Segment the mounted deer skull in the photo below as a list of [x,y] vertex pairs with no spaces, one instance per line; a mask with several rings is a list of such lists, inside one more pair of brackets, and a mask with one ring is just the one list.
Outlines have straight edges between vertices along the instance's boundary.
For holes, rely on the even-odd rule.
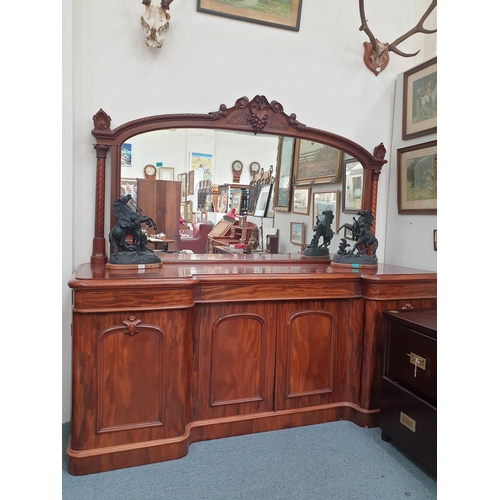
[[359,5],[361,21],[360,31],[364,31],[368,35],[370,42],[364,42],[364,61],[366,65],[376,76],[387,67],[389,60],[389,52],[393,52],[403,57],[412,57],[417,55],[420,51],[410,54],[404,53],[395,47],[416,33],[430,34],[435,33],[438,29],[429,30],[422,27],[425,21],[437,5],[437,0],[432,0],[431,4],[416,26],[390,44],[381,42],[376,38],[368,27],[364,9],[364,0],[359,0]]
[[147,46],[152,47],[161,48],[163,43],[164,38],[169,28],[170,15],[166,12],[173,0],[161,0],[160,5],[151,5],[152,1],[150,0],[142,0],[142,2],[145,6],[145,12],[141,19],[141,26],[142,32],[145,38],[145,42]]

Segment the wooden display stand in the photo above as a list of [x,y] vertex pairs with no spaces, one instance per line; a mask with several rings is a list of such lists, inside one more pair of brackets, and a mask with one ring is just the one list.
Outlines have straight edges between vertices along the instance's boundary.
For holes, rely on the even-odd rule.
[[168,246],[169,250],[179,250],[179,220],[181,200],[181,182],[175,181],[154,180],[146,179],[137,179],[137,204],[144,213],[153,218],[157,226],[157,231],[153,228],[145,227],[149,235],[156,234],[162,232],[165,234],[165,240],[168,240]]
[[214,255],[161,254],[163,267],[142,273],[136,271],[112,273],[103,266],[83,264],[68,283],[73,292],[72,403],[71,436],[67,448],[69,472],[76,476],[179,458],[187,454],[191,442],[347,419],[361,426],[378,426],[385,341],[383,310],[407,307],[427,308],[436,306],[437,274],[380,264],[376,273],[335,272],[326,261],[301,260],[297,254]]

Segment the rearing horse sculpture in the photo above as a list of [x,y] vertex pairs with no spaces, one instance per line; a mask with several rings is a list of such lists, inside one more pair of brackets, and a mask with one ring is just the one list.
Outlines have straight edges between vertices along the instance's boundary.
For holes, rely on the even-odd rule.
[[369,210],[362,210],[357,212],[358,218],[357,220],[353,218],[353,224],[346,223],[341,226],[339,230],[345,227],[352,231],[355,243],[349,253],[352,254],[357,250],[357,254],[363,254],[368,252],[369,248],[373,245],[372,252],[373,257],[375,257],[378,246],[378,241],[371,230],[371,228],[374,218],[373,213]]

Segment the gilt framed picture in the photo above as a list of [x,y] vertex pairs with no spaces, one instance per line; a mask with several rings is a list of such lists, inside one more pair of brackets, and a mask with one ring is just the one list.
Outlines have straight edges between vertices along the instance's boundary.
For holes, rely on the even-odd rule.
[[312,219],[313,227],[315,227],[317,221],[317,217],[320,217],[324,211],[331,210],[334,216],[334,220],[332,224],[332,230],[337,233],[339,225],[339,190],[333,190],[335,191],[321,192],[317,192],[313,193],[313,202]]
[[197,11],[243,21],[251,22],[274,27],[296,31],[299,31],[302,0],[267,0],[263,1],[247,0],[197,0]]
[[402,137],[404,140],[437,132],[437,57],[432,59],[404,73],[403,78],[403,112]]
[[291,222],[290,225],[290,242],[294,244],[304,245],[304,223],[302,222]]
[[437,214],[437,140],[424,143],[397,150],[397,177],[398,199],[398,214]]
[[342,209],[343,213],[355,213],[361,209],[363,186],[364,170],[362,164],[357,160],[352,158],[344,160],[342,170],[342,189],[343,193],[342,200]]
[[278,212],[290,212],[291,181],[293,170],[294,158],[295,138],[291,137],[280,137],[278,143],[278,151],[276,165],[276,185],[274,191],[274,210]]
[[293,209],[292,211],[294,214],[309,215],[310,205],[310,187],[295,187],[293,193]]
[[323,183],[334,183],[340,181],[342,158],[343,153],[338,149],[319,143],[301,139],[297,139],[295,147],[294,170],[293,177],[295,185],[309,185]]

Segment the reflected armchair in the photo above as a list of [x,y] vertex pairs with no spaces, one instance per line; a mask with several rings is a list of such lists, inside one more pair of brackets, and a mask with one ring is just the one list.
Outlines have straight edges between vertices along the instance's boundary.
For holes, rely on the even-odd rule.
[[185,250],[190,250],[196,254],[205,254],[208,250],[208,235],[213,228],[213,224],[210,220],[206,222],[197,222],[193,223],[193,227],[192,234],[181,234],[179,246],[180,251]]

